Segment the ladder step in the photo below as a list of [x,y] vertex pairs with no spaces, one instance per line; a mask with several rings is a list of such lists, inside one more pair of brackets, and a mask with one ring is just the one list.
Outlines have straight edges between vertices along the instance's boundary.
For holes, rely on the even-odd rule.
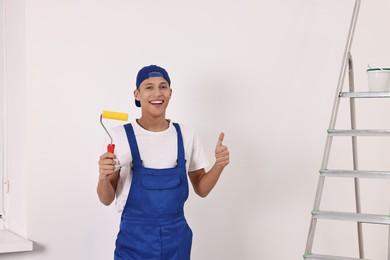
[[382,179],[390,178],[390,172],[388,171],[372,171],[352,170],[320,170],[320,172],[321,176],[334,177],[343,177],[364,178],[384,178]]
[[367,260],[369,259],[355,258],[345,257],[339,256],[321,255],[315,254],[311,254],[309,255],[304,255],[304,259],[309,260]]
[[364,223],[381,224],[383,224],[390,225],[390,216],[384,215],[369,214],[357,213],[342,212],[324,211],[313,211],[312,214],[313,218],[322,219],[342,220],[347,221],[352,221]]
[[341,97],[346,98],[389,98],[390,96],[390,92],[342,92],[338,95]]
[[390,135],[390,131],[389,129],[369,130],[342,130],[328,129],[327,133],[328,131],[329,136],[388,136]]

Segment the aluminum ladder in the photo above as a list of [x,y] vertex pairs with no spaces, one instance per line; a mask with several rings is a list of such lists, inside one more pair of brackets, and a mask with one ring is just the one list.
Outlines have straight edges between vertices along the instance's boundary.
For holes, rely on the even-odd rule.
[[[311,222],[308,235],[305,252],[303,256],[304,260],[353,260],[364,259],[364,252],[362,228],[362,223],[390,225],[390,216],[386,215],[364,214],[361,211],[359,181],[360,178],[379,178],[390,179],[390,171],[362,171],[358,169],[357,146],[357,137],[362,136],[390,136],[390,130],[360,130],[356,129],[355,103],[355,99],[362,98],[390,98],[390,92],[354,92],[354,85],[353,62],[350,52],[360,7],[361,0],[355,0],[355,4],[351,21],[340,72],[329,126],[327,136],[321,167],[319,179],[312,213]],[[312,252],[313,242],[318,219],[324,219],[350,221],[357,223],[359,250],[359,258],[316,254]],[[320,211],[320,205],[325,179],[327,177],[345,177],[354,179],[356,210],[354,213],[346,212]],[[353,170],[335,170],[327,168],[333,137],[338,136],[351,136],[352,142]],[[341,130],[335,129],[336,122],[340,101],[345,98],[349,98],[350,106],[351,129],[345,130]],[[343,92],[344,81],[348,70],[349,81],[349,92]],[[390,250],[390,230],[389,232],[389,252]],[[388,257],[390,259],[390,251]]]

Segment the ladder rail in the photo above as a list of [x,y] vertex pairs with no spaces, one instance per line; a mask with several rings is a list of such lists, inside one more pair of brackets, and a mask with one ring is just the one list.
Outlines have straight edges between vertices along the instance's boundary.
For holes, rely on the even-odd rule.
[[[347,57],[350,52],[352,44],[358,17],[361,1],[362,0],[356,0],[350,24],[349,30],[340,72],[332,111],[331,118],[329,125],[329,129],[333,129],[336,122],[340,99],[340,94],[342,90],[344,83],[347,65]],[[312,218],[310,226],[306,245],[305,254],[311,254],[317,220],[314,218]],[[325,178],[322,176],[319,177],[318,185],[313,208],[315,210],[319,209],[323,189]],[[326,142],[324,153],[322,161],[321,169],[325,169],[328,163],[331,146],[333,137],[328,135]]]
[[329,128],[332,129],[334,128],[336,123],[339,104],[339,98],[340,94],[342,91],[343,87],[347,68],[348,56],[351,50],[354,35],[355,31],[360,8],[361,0],[356,0],[352,17],[350,25],[350,27],[345,48],[340,72],[338,82],[334,100],[334,106],[333,106]]
[[[359,178],[354,178],[354,182],[355,200],[356,213],[361,213],[360,182]],[[349,86],[349,91],[354,93],[354,70],[352,57],[350,53],[348,53],[348,64]],[[364,257],[364,251],[363,234],[362,223],[357,221],[358,244],[359,252],[359,257],[363,259]],[[358,162],[357,141],[357,136],[352,136],[352,143],[353,165],[353,170],[359,170]],[[351,130],[356,130],[356,112],[355,99],[350,99],[350,112],[351,126]]]

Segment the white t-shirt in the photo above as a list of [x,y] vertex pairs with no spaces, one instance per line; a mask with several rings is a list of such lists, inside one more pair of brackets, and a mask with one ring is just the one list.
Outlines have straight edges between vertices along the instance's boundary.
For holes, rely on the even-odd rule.
[[[143,129],[135,120],[132,124],[136,138],[141,158],[145,167],[159,169],[175,167],[177,162],[177,132],[171,121],[167,130],[159,132],[153,132]],[[122,211],[126,203],[129,191],[131,185],[132,173],[131,169],[132,157],[126,133],[123,126],[118,126],[111,129],[110,133],[113,139],[115,146],[115,153],[122,167],[120,172],[120,176],[116,192],[116,207],[119,213]],[[200,141],[193,128],[185,125],[180,125],[182,134],[185,153],[186,165],[187,173],[208,167],[209,163]]]

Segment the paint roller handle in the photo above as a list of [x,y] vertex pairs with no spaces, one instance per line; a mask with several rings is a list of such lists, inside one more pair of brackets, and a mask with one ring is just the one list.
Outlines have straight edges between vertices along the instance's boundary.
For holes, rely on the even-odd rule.
[[[117,171],[121,169],[121,165],[119,159],[118,160],[115,156],[114,160],[115,162],[115,169],[113,170]],[[109,144],[108,144],[107,148],[107,152],[112,153],[114,154],[115,146],[115,144],[111,144],[113,143]]]
[[108,144],[107,149],[108,152],[113,153],[114,153],[115,148],[115,144]]

